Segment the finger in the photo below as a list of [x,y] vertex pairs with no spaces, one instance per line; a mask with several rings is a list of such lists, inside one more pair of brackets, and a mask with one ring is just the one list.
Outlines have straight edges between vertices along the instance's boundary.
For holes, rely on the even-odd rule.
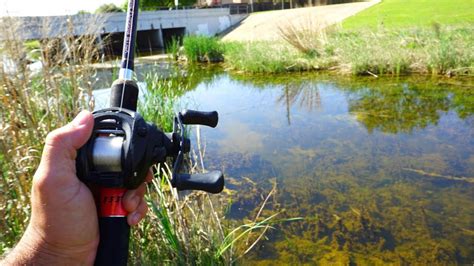
[[145,182],[150,183],[152,180],[154,176],[153,173],[152,169],[150,168],[145,179]]
[[134,212],[137,209],[140,202],[144,196],[144,195],[146,191],[146,185],[147,184],[143,183],[138,188],[133,190],[129,190],[125,193],[123,202],[123,206],[126,211],[130,213]]
[[148,207],[145,200],[142,199],[139,204],[138,207],[135,212],[130,213],[127,217],[127,220],[128,224],[132,226],[138,224],[145,216],[148,210]]
[[62,158],[75,159],[76,151],[78,149],[84,145],[90,137],[93,128],[94,120],[92,114],[87,111],[81,111],[73,121],[68,124],[49,133],[46,138],[42,160],[51,163],[56,164],[58,163],[57,159]]
[[87,141],[89,139],[92,132],[94,121],[92,114],[88,111],[84,110],[79,113],[73,121],[68,124],[49,133],[46,139],[45,144],[45,148],[49,146],[59,149],[65,149],[69,151],[73,149],[76,150],[83,146]]
[[[74,177],[75,165],[75,161],[77,150],[87,142],[92,132],[94,121],[92,114],[87,111],[83,111],[78,114],[74,120],[68,124],[49,133],[46,138],[43,152],[40,164],[37,172],[44,173],[60,173],[60,180],[68,182],[72,179],[68,177]],[[66,173],[71,173],[70,175]]]

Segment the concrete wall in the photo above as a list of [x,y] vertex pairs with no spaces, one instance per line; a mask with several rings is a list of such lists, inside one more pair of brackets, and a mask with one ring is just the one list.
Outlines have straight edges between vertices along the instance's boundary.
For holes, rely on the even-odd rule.
[[[142,30],[172,28],[186,28],[186,33],[189,34],[214,35],[227,29],[231,26],[240,21],[244,17],[237,17],[229,14],[229,8],[214,8],[212,9],[197,9],[142,12],[139,15],[139,20],[137,26],[138,31]],[[104,24],[103,32],[123,32],[125,25],[125,14],[114,14],[109,17]]]
[[[88,34],[93,35],[101,35],[111,33],[124,32],[126,13],[114,13],[105,15],[89,15],[91,14],[68,16],[40,17],[22,17],[13,19],[10,21],[3,21],[6,25],[15,24],[16,38],[27,39],[59,38],[69,35],[75,36]],[[211,9],[200,9],[172,10],[140,12],[138,22],[138,31],[153,30],[171,28],[186,28],[186,34],[214,35],[225,30],[244,19],[246,15],[230,15],[229,8],[215,8]]]

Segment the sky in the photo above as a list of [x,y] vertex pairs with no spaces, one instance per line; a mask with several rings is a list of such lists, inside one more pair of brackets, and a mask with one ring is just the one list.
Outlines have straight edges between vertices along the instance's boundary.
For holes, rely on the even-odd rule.
[[49,0],[0,0],[0,16],[43,16],[60,15],[75,14],[80,10],[94,11],[99,6],[106,3],[113,3],[120,6],[126,1],[124,0]]

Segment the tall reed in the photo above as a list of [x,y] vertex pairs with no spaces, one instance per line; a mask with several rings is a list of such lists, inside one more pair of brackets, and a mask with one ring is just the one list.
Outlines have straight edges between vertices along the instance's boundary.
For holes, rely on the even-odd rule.
[[[24,41],[17,39],[17,34],[22,28],[18,21],[12,18],[7,18],[1,21],[9,26],[0,27],[4,30],[0,50],[3,58],[7,58],[9,64],[4,63],[0,69],[0,100],[3,105],[0,114],[0,168],[1,172],[0,187],[0,213],[4,218],[0,224],[0,248],[4,251],[12,247],[22,234],[28,222],[30,211],[29,199],[31,179],[38,164],[46,135],[51,131],[67,123],[82,109],[92,110],[94,106],[91,77],[95,76],[91,63],[99,59],[93,28],[90,34],[75,38],[72,34],[66,34],[60,39],[45,39],[39,42],[39,62],[41,68],[32,71],[29,60],[30,54]],[[223,221],[227,199],[226,194],[214,197],[198,192],[180,195],[169,186],[169,172],[161,172],[150,188],[150,193],[147,198],[151,213],[133,234],[131,264],[159,263],[164,264],[231,264],[237,257],[234,252],[238,244],[238,240],[245,236],[256,241],[261,239],[260,235],[267,231],[273,217],[259,217],[252,222],[232,230],[229,224]],[[180,75],[172,76],[165,79],[149,74],[146,80],[151,89],[145,94],[144,103],[140,105],[140,111],[146,119],[160,125],[164,131],[171,131],[173,113],[177,109],[178,98],[193,81]],[[73,26],[69,24],[64,32],[70,32]],[[89,25],[100,25],[95,22]],[[47,25],[43,28],[48,31]]]
[[183,73],[180,69],[176,68],[170,70],[168,77],[156,72],[145,73],[144,80],[147,88],[143,93],[143,97],[138,109],[139,113],[147,120],[159,125],[161,129],[167,132],[172,131],[173,122],[173,118],[176,112],[182,107],[179,101],[179,97],[183,95],[186,91],[190,90],[190,81],[192,78],[192,74]]
[[318,57],[322,55],[325,46],[327,42],[327,25],[325,25],[311,17],[308,17],[299,23],[295,23],[289,22],[283,25],[279,25],[278,28],[279,34],[281,38],[302,53],[312,57]]
[[262,210],[266,207],[266,203],[275,193],[275,187],[270,192],[262,203],[255,219],[245,224],[237,225],[225,220],[224,216],[229,202],[227,193],[211,196],[207,193],[201,192],[179,193],[171,187],[169,169],[165,166],[162,171],[158,172],[155,179],[149,188],[147,195],[147,201],[151,212],[147,216],[133,232],[131,247],[130,265],[152,264],[169,265],[230,265],[235,263],[255,247],[256,243],[260,241],[266,232],[277,222],[292,221],[297,219],[276,220],[277,213],[264,217]]
[[201,62],[219,62],[223,60],[223,56],[224,48],[223,44],[219,42],[218,38],[212,37],[190,35],[185,37],[183,41],[184,53],[188,61],[192,63]]
[[[90,79],[94,70],[88,65],[98,58],[95,42],[94,29],[86,29],[90,34],[75,38],[71,33],[72,25],[68,24],[61,31],[65,34],[59,39],[45,39],[39,42],[39,52],[34,56],[27,48],[24,41],[18,38],[20,32],[25,29],[20,20],[5,16],[0,22],[1,33],[0,52],[2,60],[0,67],[0,101],[2,105],[0,112],[0,167],[1,171],[0,188],[0,214],[3,218],[0,224],[0,248],[4,250],[13,246],[21,235],[28,221],[30,212],[29,201],[31,179],[40,159],[43,144],[47,133],[71,120],[81,109],[93,109],[92,86]],[[51,26],[46,23],[41,28],[45,37]],[[34,70],[30,62],[38,58],[35,64],[41,66]],[[100,21],[94,21],[89,25],[99,25]]]

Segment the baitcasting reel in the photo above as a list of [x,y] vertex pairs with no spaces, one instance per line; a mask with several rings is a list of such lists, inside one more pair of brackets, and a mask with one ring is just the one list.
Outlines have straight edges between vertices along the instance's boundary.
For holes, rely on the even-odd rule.
[[94,127],[92,135],[88,142],[78,151],[76,162],[77,176],[84,182],[96,184],[103,187],[134,189],[144,182],[148,170],[153,164],[164,163],[168,157],[173,159],[172,185],[179,190],[201,190],[213,193],[218,193],[222,191],[224,184],[223,174],[219,171],[200,174],[191,174],[179,173],[183,160],[183,156],[190,151],[190,140],[184,136],[184,125],[195,124],[217,127],[218,115],[217,111],[209,112],[202,112],[190,110],[179,112],[174,118],[173,133],[164,133],[153,124],[147,122],[136,112],[121,108],[112,107],[93,112],[94,120]]

